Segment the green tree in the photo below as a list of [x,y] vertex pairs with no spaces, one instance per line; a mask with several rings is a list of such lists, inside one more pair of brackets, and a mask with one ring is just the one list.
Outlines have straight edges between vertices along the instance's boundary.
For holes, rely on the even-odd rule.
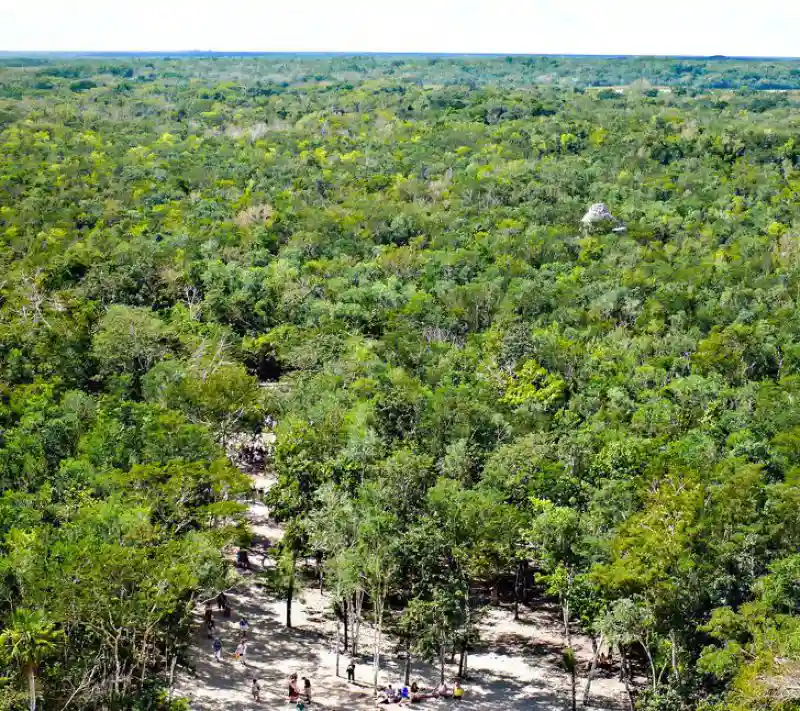
[[4,657],[17,665],[28,684],[29,706],[31,711],[36,711],[37,703],[36,677],[40,664],[48,658],[58,653],[59,648],[65,641],[63,633],[57,629],[54,623],[47,620],[41,612],[24,608],[18,608],[11,613],[8,627],[0,633],[0,648]]

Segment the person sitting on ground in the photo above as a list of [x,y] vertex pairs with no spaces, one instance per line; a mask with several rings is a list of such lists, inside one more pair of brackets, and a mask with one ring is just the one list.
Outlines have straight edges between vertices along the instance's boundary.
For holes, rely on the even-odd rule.
[[464,690],[459,680],[457,678],[454,683],[453,696],[454,699],[459,701],[463,699],[464,695]]
[[435,688],[434,695],[438,698],[450,698],[451,694],[445,682],[443,681]]
[[402,701],[409,701],[410,699],[410,691],[408,686],[404,685],[400,691],[401,702]]
[[289,689],[288,694],[290,702],[298,702],[300,695],[299,689],[297,683],[297,673],[292,673],[289,678]]
[[305,700],[309,703],[311,702],[311,682],[307,677],[303,677],[304,693]]
[[391,703],[394,697],[394,690],[391,684],[389,684],[379,692],[383,697],[378,703],[384,704]]
[[430,692],[425,689],[420,687],[416,681],[411,684],[411,695],[410,699],[412,703],[422,701],[431,698],[435,698],[435,693]]
[[260,700],[260,686],[258,683],[257,679],[253,679],[252,684],[251,691],[254,701],[259,702]]

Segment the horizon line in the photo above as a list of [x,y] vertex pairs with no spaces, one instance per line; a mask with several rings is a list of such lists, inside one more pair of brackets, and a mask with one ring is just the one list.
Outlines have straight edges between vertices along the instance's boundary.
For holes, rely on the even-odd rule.
[[208,57],[265,56],[350,57],[440,57],[477,58],[504,58],[509,57],[532,58],[536,57],[551,58],[620,59],[665,59],[763,61],[799,61],[800,56],[784,55],[736,55],[714,54],[669,54],[607,53],[577,53],[465,52],[411,51],[306,50],[213,50],[209,49],[141,50],[38,50],[0,50],[0,57],[16,57],[59,56],[79,58],[144,56],[156,58],[170,58],[178,56]]

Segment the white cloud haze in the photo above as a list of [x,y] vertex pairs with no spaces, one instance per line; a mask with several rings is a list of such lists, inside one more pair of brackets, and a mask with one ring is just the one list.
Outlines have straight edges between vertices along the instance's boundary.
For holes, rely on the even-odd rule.
[[166,51],[193,50],[260,51],[431,52],[500,53],[669,54],[776,56],[800,56],[800,2],[789,0],[669,0],[608,0],[599,3],[582,0],[173,0],[0,0],[0,51],[106,51],[111,50]]

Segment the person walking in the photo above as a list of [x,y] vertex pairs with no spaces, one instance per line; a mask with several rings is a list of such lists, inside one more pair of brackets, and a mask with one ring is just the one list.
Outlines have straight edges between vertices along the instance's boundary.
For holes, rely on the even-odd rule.
[[213,612],[210,604],[206,606],[204,613],[204,622],[206,627],[207,633],[207,637],[212,640],[215,624],[213,617]]
[[213,645],[212,643],[214,653],[214,657],[216,661],[222,661],[221,654],[222,648],[222,644],[220,639],[217,637],[213,639]]
[[236,565],[240,568],[246,570],[250,570],[250,565],[248,553],[246,549],[241,549],[237,552]]
[[249,628],[249,624],[246,618],[241,617],[239,621],[239,626],[242,638],[244,639],[246,636]]
[[346,670],[347,672],[347,679],[349,683],[355,683],[355,669],[356,665],[354,660],[351,660]]
[[242,640],[237,647],[235,652],[235,656],[241,664],[242,666],[246,667],[247,665],[245,659],[247,648],[247,644],[246,640]]
[[257,679],[253,679],[252,682],[251,693],[255,702],[260,702],[260,686],[258,683]]
[[311,703],[311,682],[307,677],[303,677],[304,687],[304,697],[307,703]]
[[227,597],[222,590],[218,595],[216,599],[217,607],[218,610],[224,610],[227,606]]

